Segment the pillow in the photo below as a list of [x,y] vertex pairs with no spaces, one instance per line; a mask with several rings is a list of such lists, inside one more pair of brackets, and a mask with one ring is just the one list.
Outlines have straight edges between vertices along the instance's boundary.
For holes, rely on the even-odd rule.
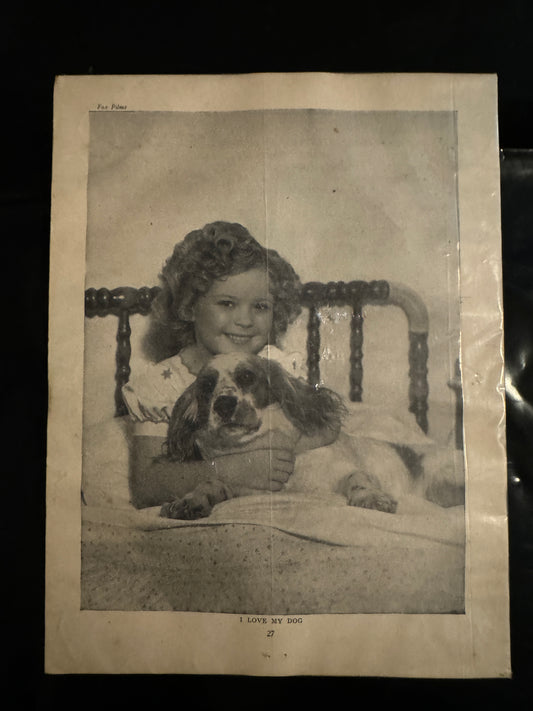
[[127,431],[131,425],[126,417],[119,418],[113,417],[97,423],[85,426],[83,431],[82,486],[83,496],[86,504],[90,506],[100,506],[118,508],[133,508],[130,499],[128,469],[129,471],[129,459]]

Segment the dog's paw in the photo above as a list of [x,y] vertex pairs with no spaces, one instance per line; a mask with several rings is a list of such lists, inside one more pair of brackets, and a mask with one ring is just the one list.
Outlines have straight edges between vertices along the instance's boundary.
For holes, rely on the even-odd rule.
[[233,495],[229,487],[219,480],[214,479],[206,481],[200,484],[192,491],[187,494],[182,498],[176,499],[163,505],[160,511],[160,516],[169,518],[185,520],[193,520],[208,517],[211,513],[215,505],[233,497]]
[[210,503],[206,494],[200,494],[193,492],[180,499],[176,499],[163,505],[160,511],[160,516],[173,519],[186,520],[195,520],[201,518],[209,517],[213,507]]
[[350,490],[347,495],[348,503],[351,506],[377,510],[387,513],[395,513],[397,508],[397,502],[393,497],[379,489],[358,487]]

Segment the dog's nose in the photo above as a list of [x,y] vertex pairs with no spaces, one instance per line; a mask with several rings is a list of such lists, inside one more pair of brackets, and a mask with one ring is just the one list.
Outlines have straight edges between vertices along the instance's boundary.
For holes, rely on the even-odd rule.
[[238,402],[237,397],[228,395],[220,395],[215,401],[213,408],[216,413],[224,420],[231,418],[237,406]]

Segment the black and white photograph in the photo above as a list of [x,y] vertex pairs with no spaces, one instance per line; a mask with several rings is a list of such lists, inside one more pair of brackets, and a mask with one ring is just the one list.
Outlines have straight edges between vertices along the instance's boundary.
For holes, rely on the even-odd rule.
[[[116,91],[117,83],[63,84],[64,102],[81,100],[84,141],[78,145],[80,127],[64,112],[57,125],[76,147],[56,177],[58,205],[70,194],[78,209],[70,227],[79,236],[71,256],[80,267],[70,285],[85,303],[74,329],[67,334],[68,308],[57,323],[78,358],[72,388],[81,398],[71,412],[78,477],[69,470],[67,495],[51,477],[47,494],[57,512],[61,496],[69,496],[68,522],[78,538],[66,577],[79,593],[70,600],[73,615],[95,627],[131,619],[129,634],[144,635],[151,615],[135,629],[135,614],[170,613],[174,624],[202,630],[212,622],[245,642],[232,669],[243,669],[243,654],[262,637],[264,663],[280,664],[288,632],[302,639],[327,621],[336,640],[343,625],[390,626],[398,645],[435,623],[446,668],[476,666],[471,650],[478,585],[490,574],[476,546],[488,512],[505,504],[496,474],[505,454],[497,435],[501,414],[497,256],[490,210],[484,214],[482,249],[472,243],[476,211],[463,205],[466,190],[474,207],[491,197],[472,168],[461,105],[469,84],[447,93],[444,79],[411,80],[403,100],[393,77],[330,86],[323,76],[309,100],[266,101],[261,77],[204,81],[188,77],[170,102],[155,78],[145,78],[146,101],[132,83],[132,93]],[[496,575],[493,604],[506,596],[505,557],[494,555]],[[486,448],[485,485],[480,486],[481,459],[470,465],[470,454],[489,438],[496,444]],[[431,669],[422,647],[405,658],[405,669]],[[53,545],[60,518],[50,516],[48,536],[52,568],[59,552]],[[297,84],[295,76],[269,79],[286,97]],[[485,317],[472,321],[472,303],[487,289]],[[490,106],[491,81],[471,83]],[[505,531],[494,525],[495,554],[505,546]],[[121,670],[143,670],[143,662],[133,656]],[[479,339],[482,331],[484,349],[473,357],[472,339]],[[402,675],[402,661],[382,672]],[[470,272],[473,257],[487,268]],[[371,653],[362,668],[377,670]],[[345,673],[332,662],[325,674]],[[491,502],[482,514],[475,508],[481,500]]]
[[464,484],[459,357],[459,253],[455,112],[362,112],[317,110],[194,112],[142,112],[105,109],[91,112],[88,180],[83,472],[82,609],[165,610],[292,615],[320,613],[464,613]]

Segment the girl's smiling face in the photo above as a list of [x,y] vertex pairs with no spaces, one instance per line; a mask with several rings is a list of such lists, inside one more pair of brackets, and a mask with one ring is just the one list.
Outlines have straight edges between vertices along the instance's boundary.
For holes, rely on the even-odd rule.
[[198,299],[193,308],[193,317],[196,347],[204,356],[206,360],[214,355],[233,352],[257,354],[268,342],[272,326],[274,300],[268,289],[267,272],[261,269],[253,269],[215,281],[207,293]]

